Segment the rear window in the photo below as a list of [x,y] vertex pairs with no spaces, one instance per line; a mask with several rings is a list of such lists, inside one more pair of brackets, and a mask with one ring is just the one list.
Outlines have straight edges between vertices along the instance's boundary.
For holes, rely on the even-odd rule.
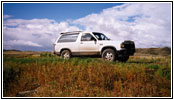
[[59,38],[58,42],[75,42],[76,41],[79,34],[80,33],[76,33],[72,34],[64,34]]

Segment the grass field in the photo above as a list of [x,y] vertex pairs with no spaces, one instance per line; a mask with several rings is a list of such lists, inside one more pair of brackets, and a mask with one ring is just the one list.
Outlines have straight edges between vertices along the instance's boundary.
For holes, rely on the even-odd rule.
[[14,53],[4,52],[3,57],[3,97],[15,97],[20,91],[36,90],[36,91],[25,96],[40,97],[171,97],[171,55],[165,56],[149,56],[136,55],[131,57],[126,63],[116,62],[107,62],[102,59],[96,58],[81,58],[75,57],[68,60],[64,60],[50,53]]

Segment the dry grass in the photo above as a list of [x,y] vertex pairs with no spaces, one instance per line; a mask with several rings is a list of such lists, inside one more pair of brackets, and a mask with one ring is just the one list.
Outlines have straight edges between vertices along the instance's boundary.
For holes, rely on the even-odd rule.
[[22,91],[31,90],[34,84],[41,84],[41,85],[34,94],[28,95],[35,97],[171,97],[171,60],[170,56],[161,57],[157,56],[151,56],[153,57],[145,56],[136,56],[130,57],[129,61],[125,63],[117,62],[112,62],[114,63],[103,61],[102,59],[92,58],[73,58],[69,60],[64,60],[60,58],[47,53],[48,54],[42,54],[39,56],[33,56],[29,55],[29,56],[9,55],[4,55],[3,62],[3,96],[12,97],[16,96],[17,93]]

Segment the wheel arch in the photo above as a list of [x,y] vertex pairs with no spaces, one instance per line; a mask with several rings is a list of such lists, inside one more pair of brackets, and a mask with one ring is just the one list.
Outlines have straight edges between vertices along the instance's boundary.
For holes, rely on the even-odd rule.
[[113,49],[117,55],[117,49],[115,47],[111,46],[106,46],[102,48],[100,54],[102,54],[102,52],[106,49]]
[[63,50],[67,50],[70,51],[70,55],[72,53],[70,49],[68,48],[63,48],[60,50],[60,54],[61,54]]

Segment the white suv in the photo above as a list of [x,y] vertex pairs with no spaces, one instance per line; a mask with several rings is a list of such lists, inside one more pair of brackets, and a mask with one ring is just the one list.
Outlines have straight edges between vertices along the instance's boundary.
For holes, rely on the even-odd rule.
[[119,60],[120,61],[124,62],[128,60],[130,55],[133,55],[135,51],[135,46],[133,41],[125,41],[121,43],[114,41],[113,41],[106,37],[103,33],[95,32],[89,32],[76,31],[72,32],[68,32],[60,33],[60,35],[54,44],[54,54],[55,54],[59,55],[65,59],[68,59],[73,56],[90,55],[99,55],[106,60],[111,61]]

